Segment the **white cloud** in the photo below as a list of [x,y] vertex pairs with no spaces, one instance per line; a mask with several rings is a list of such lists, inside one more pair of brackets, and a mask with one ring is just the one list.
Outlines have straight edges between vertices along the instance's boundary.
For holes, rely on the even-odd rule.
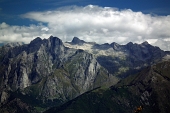
[[33,39],[40,36],[40,37],[44,38],[48,36],[48,37],[52,34],[48,34],[48,28],[44,26],[41,24],[37,25],[39,26],[34,25],[26,26],[11,26],[3,22],[3,23],[0,24],[0,43],[7,42],[23,42],[28,43]]
[[[40,36],[46,36],[51,35],[56,36],[60,38],[64,41],[71,41],[74,36],[76,36],[86,41],[94,41],[98,43],[102,43],[109,42],[107,43],[116,42],[120,44],[125,44],[131,41],[131,42],[140,43],[147,40],[151,43],[154,43],[158,39],[170,39],[170,15],[166,16],[153,16],[149,14],[144,14],[141,12],[135,12],[129,9],[119,10],[115,8],[109,7],[102,7],[91,5],[83,7],[73,6],[66,7],[62,7],[55,10],[39,12],[30,12],[22,15],[23,18],[27,18],[42,23],[46,23],[48,26],[40,25],[32,25],[28,27],[24,26],[11,26],[7,25],[8,27],[2,29],[11,29],[11,33],[14,33],[18,38],[21,33],[20,39],[24,39],[30,41],[33,37]],[[19,28],[18,32],[14,31],[14,28]],[[26,36],[29,39],[25,39]]]
[[153,43],[155,46],[161,47],[161,49],[168,51],[170,51],[170,41],[162,40],[163,39],[158,39],[157,41]]

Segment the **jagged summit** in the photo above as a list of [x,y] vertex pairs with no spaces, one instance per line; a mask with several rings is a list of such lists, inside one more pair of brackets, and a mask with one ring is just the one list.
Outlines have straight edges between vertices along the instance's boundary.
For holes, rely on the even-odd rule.
[[125,45],[129,46],[132,46],[133,44],[133,42],[130,42]]
[[39,43],[41,43],[42,39],[39,37],[36,38],[30,42],[30,45],[35,45]]
[[78,37],[74,37],[72,41],[73,44],[83,45],[82,44],[86,42],[84,40],[80,40]]
[[[24,98],[35,102],[38,107],[42,102],[45,106],[49,107],[52,105],[61,105],[62,103],[74,98],[79,95],[87,91],[106,83],[106,82],[110,81],[109,84],[117,83],[118,79],[112,76],[106,76],[110,75],[107,70],[102,67],[97,61],[95,57],[91,54],[87,52],[80,50],[68,48],[65,47],[60,39],[56,37],[51,36],[47,39],[42,39],[38,37],[30,42],[30,44],[26,44],[18,47],[12,48],[13,47],[5,48],[7,47],[0,48],[0,105],[13,101],[7,99],[14,96],[12,94],[18,90]],[[8,89],[11,91],[8,94]],[[24,92],[20,92],[21,89]],[[19,97],[13,97],[15,98],[21,98]],[[51,104],[47,103],[50,102]],[[1,108],[0,112],[1,113]]]
[[145,41],[141,44],[144,45],[148,45],[150,44],[146,41]]
[[[162,50],[151,45],[147,46],[140,44],[136,44],[130,43],[126,45],[120,45],[115,43],[109,44],[107,43],[103,44],[99,44],[88,42],[83,41],[76,37],[73,38],[72,42],[63,43],[62,40],[56,37],[51,36],[47,39],[43,39],[38,37],[31,41],[30,44],[25,44],[20,46],[14,47],[4,47],[6,46],[0,48],[0,88],[0,113],[1,113],[1,107],[5,106],[9,106],[11,102],[15,102],[19,103],[25,102],[31,105],[35,108],[40,108],[43,106],[47,106],[41,109],[47,109],[54,105],[59,106],[64,103],[88,91],[100,86],[108,87],[109,86],[117,83],[122,77],[126,77],[130,74],[137,73],[135,72],[158,61],[167,54]],[[17,98],[21,100],[17,102]],[[13,104],[11,108],[13,111]]]
[[39,37],[38,37],[31,41],[29,45],[37,45],[46,44],[44,43],[49,44],[54,46],[57,45],[63,45],[63,44],[62,40],[57,37],[51,36],[47,39],[42,39]]
[[11,42],[13,43],[1,44],[4,45],[7,47],[12,47],[21,46],[25,43],[21,42]]
[[119,43],[114,42],[109,45],[115,50],[120,50],[121,49],[121,45],[117,44]]
[[50,36],[48,40],[53,46],[56,45],[63,45],[63,44],[62,40],[57,37]]

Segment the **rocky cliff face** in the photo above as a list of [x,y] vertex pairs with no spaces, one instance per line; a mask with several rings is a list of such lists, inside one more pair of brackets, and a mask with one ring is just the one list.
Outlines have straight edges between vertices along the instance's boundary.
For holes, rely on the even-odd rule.
[[76,38],[76,40],[80,40],[79,41],[75,41],[78,43],[74,43],[74,38],[72,42],[68,43],[68,42],[63,44],[69,48],[82,49],[94,55],[99,63],[105,68],[112,74],[121,77],[125,77],[129,74],[136,72],[136,71],[155,63],[162,59],[162,57],[166,56],[166,54],[164,51],[157,47],[155,47],[151,45],[147,42],[144,42],[140,44],[138,44],[130,42],[128,44],[124,45],[120,45],[114,42],[110,44],[106,43],[104,44],[100,44],[85,42],[81,40]]
[[[136,74],[128,77],[121,81],[116,85],[109,88],[100,88],[87,92],[71,101],[68,102],[59,107],[55,107],[46,111],[46,113],[56,112],[59,113],[80,113],[78,112],[86,113],[140,113],[169,113],[170,111],[170,101],[169,103],[170,95],[170,74],[169,76],[170,70],[169,71],[170,65],[170,61],[162,61],[152,66],[146,68],[139,73]],[[138,112],[137,111],[138,108]]]
[[[28,98],[32,97],[38,101],[36,102],[41,102],[48,106],[47,103],[49,102],[53,102],[57,105],[61,105],[60,104],[74,98],[79,95],[87,91],[106,83],[114,84],[119,80],[107,72],[107,70],[102,67],[97,61],[93,55],[86,52],[82,50],[72,49],[65,47],[60,39],[56,37],[51,36],[49,39],[45,39],[37,38],[26,45],[10,47],[5,47],[5,46],[1,48],[0,59],[1,60],[0,65],[0,84],[1,104],[8,102],[11,96],[18,98],[17,95],[20,95],[28,99]],[[29,100],[23,100],[27,102]]]
[[[115,43],[109,44],[102,44],[102,45],[94,43],[86,42],[75,37],[72,42],[68,43],[63,43],[59,38],[51,36],[47,39],[36,38],[28,44],[15,44],[7,46],[7,45],[0,48],[0,98],[1,108],[6,105],[9,105],[17,100],[21,103],[25,104],[35,111],[43,111],[47,108],[55,105],[58,106],[88,91],[101,86],[108,87],[108,86],[116,84],[119,80],[118,76],[123,74],[128,76],[128,72],[134,71],[134,69],[140,69],[153,63],[158,61],[167,54],[163,51],[156,47],[154,47],[145,42],[146,43],[138,44],[129,43],[126,45],[119,45]],[[18,107],[22,104],[19,104]]]

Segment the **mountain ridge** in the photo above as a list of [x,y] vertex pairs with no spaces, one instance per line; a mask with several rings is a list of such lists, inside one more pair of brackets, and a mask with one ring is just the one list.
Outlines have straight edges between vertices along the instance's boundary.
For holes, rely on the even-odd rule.
[[[108,87],[116,84],[119,80],[139,71],[144,68],[158,62],[164,57],[168,55],[168,52],[165,52],[157,47],[152,46],[145,42],[141,44],[137,44],[129,43],[126,45],[121,45],[114,43],[114,42],[110,44],[106,43],[101,45],[96,43],[86,42],[77,38],[74,38],[75,43],[69,42],[63,43],[62,40],[57,37],[50,36],[48,39],[42,39],[38,37],[27,44],[12,46],[2,46],[0,49],[0,89],[1,109],[5,105],[10,105],[10,103],[17,102],[22,103],[32,109],[36,112],[40,112],[44,111],[48,108],[52,107],[54,105],[59,106],[68,101],[73,99],[82,94],[90,90],[92,90],[98,87]],[[84,45],[90,50],[79,48],[84,46]],[[34,103],[31,101],[32,99]]]
[[[105,112],[110,113],[122,113],[129,112],[127,113],[135,112],[138,107],[142,106],[142,110],[141,108],[142,113],[166,113],[170,112],[169,108],[170,106],[169,100],[170,96],[169,97],[170,79],[169,72],[170,60],[166,61],[163,61],[158,63],[152,66],[150,66],[146,68],[140,72],[134,75],[132,75],[122,80],[117,84],[116,85],[106,89],[101,87],[98,88],[83,94],[63,105],[58,107],[54,107],[46,111],[45,113],[55,112],[60,113],[76,113],[80,112],[85,113],[101,113]],[[166,68],[161,68],[164,67]]]
[[[118,78],[113,76],[107,72],[107,70],[102,67],[96,60],[93,55],[79,49],[72,49],[64,47],[63,43],[59,38],[51,36],[49,39],[45,39],[37,38],[29,43],[31,44],[27,44],[20,46],[6,48],[4,45],[1,50],[3,54],[1,54],[1,61],[0,65],[1,69],[0,71],[1,97],[1,103],[2,105],[9,101],[11,96],[16,96],[16,98],[20,98],[16,95],[20,95],[26,98],[30,98],[30,96],[37,99],[37,103],[43,103],[43,105],[36,105],[39,107],[48,106],[49,102],[54,103],[59,105],[62,103],[74,98],[79,95],[87,91],[99,86],[103,84],[109,85],[110,84],[115,84],[118,80]],[[23,97],[23,101],[29,102],[29,100],[24,100]],[[11,93],[7,93],[10,91]]]
[[[100,44],[85,42],[84,40],[84,43],[80,45],[81,44],[77,44],[67,43],[69,42],[64,43],[65,46],[71,48],[77,49],[81,49],[90,53],[94,55],[99,63],[104,67],[111,73],[114,75],[117,75],[123,71],[126,73],[128,70],[130,74],[131,72],[131,70],[138,70],[144,67],[146,67],[152,64],[154,64],[154,62],[158,62],[163,57],[167,55],[169,53],[162,50],[158,47],[156,47],[151,45],[147,42],[146,41],[140,44],[138,44],[130,42],[125,45],[120,45],[114,42],[113,42],[110,44],[106,43],[104,44]],[[121,66],[123,68],[120,68],[120,64]],[[121,75],[124,76],[126,75]]]

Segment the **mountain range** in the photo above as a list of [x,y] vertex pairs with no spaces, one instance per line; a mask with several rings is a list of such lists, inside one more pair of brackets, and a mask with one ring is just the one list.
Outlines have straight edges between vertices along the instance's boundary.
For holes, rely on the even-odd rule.
[[[169,60],[169,52],[162,50],[158,47],[153,46],[146,42],[139,44],[130,42],[125,45],[120,45],[114,42],[110,44],[107,43],[103,44],[98,44],[94,42],[86,42],[76,37],[75,36],[71,42],[62,42],[62,40],[56,37],[51,36],[47,39],[41,39],[39,36],[28,44],[18,43],[5,45],[0,48],[0,112],[7,112],[11,113],[24,112],[49,112],[51,109],[54,112],[65,112],[63,113],[75,112],[74,110],[67,111],[74,108],[77,111],[98,113],[104,107],[105,112],[109,113],[117,112],[115,113],[123,112],[126,110],[130,111],[135,109],[135,105],[143,105],[146,111],[152,111],[155,109],[162,113],[168,111],[169,103],[160,102],[161,99],[168,99],[169,90],[165,91],[169,86],[169,77],[168,72]],[[167,93],[161,93],[157,90],[157,86]],[[107,105],[99,104],[101,101],[108,103]],[[117,106],[112,109],[110,103]],[[153,109],[149,109],[150,105],[154,106]],[[90,111],[86,111],[88,106]],[[97,106],[101,106],[99,110]],[[166,97],[161,97],[162,94]],[[149,88],[153,89],[151,92]],[[160,65],[163,65],[163,69]],[[139,100],[139,102],[135,101]]]
[[[156,64],[148,67],[136,74],[128,76],[128,77],[122,80],[117,84],[108,88],[102,87],[100,87],[91,91],[87,92],[68,102],[58,107],[55,107],[46,111],[45,113],[55,113],[53,112],[60,113],[108,113],[169,113],[170,111],[170,103],[169,101],[170,97],[169,92],[170,94],[170,74],[169,76],[170,61],[163,61]],[[136,110],[140,108],[141,105],[141,111],[137,112],[138,111]]]

